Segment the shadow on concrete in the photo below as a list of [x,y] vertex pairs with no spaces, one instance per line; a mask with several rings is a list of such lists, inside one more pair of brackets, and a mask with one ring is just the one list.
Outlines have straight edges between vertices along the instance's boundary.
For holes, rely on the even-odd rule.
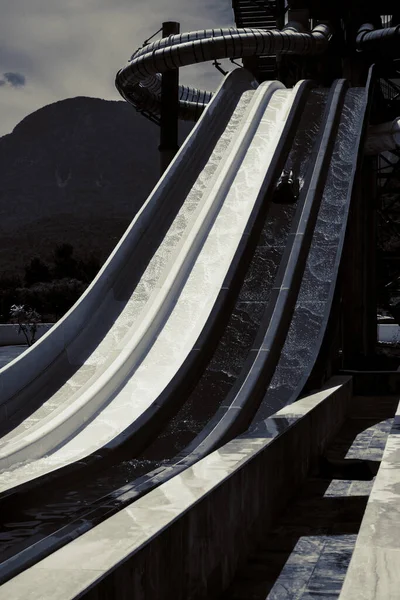
[[320,598],[338,599],[341,590],[376,473],[378,470],[393,418],[348,419],[291,503],[282,515],[276,527],[265,534],[263,541],[248,558],[248,562],[240,567],[232,584],[222,596],[223,600],[257,600],[276,599],[316,600]]

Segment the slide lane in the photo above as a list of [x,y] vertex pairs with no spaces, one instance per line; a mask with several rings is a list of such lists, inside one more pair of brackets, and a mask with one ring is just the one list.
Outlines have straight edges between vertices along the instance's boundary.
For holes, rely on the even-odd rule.
[[[275,182],[285,164],[298,125],[297,121],[309,96],[310,86],[308,82],[300,82],[294,90],[277,89],[267,103],[260,103],[264,107],[260,114],[249,117],[256,126],[253,139],[242,163],[238,169],[235,178],[238,184],[236,191],[234,183],[223,205],[229,207],[229,196],[242,207],[251,198],[251,208],[243,225],[242,237],[232,258],[222,288],[235,292],[236,282],[245,278],[246,266],[251,258],[265,217],[265,209],[269,203]],[[20,515],[20,521],[13,512],[21,498],[10,498],[11,503],[5,505],[7,498],[3,500],[3,512],[13,514],[13,525],[8,524],[3,535],[4,546],[0,576],[3,580],[49,551],[55,544],[61,544],[67,541],[68,536],[76,535],[76,527],[81,532],[104,514],[104,502],[108,503],[106,513],[120,504],[119,492],[114,489],[105,499],[101,497],[90,503],[90,512],[93,519],[86,514],[79,517],[79,523],[69,523],[55,533],[50,533],[53,527],[46,519],[55,506],[50,487],[51,506],[47,506],[44,499],[38,502],[43,506],[37,512],[44,515],[44,522],[41,528],[39,521],[27,539],[20,524],[24,517]],[[60,481],[63,510],[68,513],[69,493],[63,491],[63,481]],[[29,514],[36,514],[34,497],[30,492],[25,497],[30,506],[26,509]],[[87,504],[88,497],[77,503],[75,494],[75,504],[79,506],[78,515]],[[258,90],[260,97],[265,96],[271,85],[263,85]],[[98,479],[94,484],[97,489],[97,495],[104,488]],[[201,340],[202,334],[194,347],[209,346]],[[59,517],[60,507],[55,517],[55,526],[60,528]],[[221,320],[221,305],[213,316]],[[115,473],[119,467],[114,465],[110,472]],[[221,216],[226,224],[226,213]],[[238,190],[241,196],[235,198]],[[90,470],[86,477],[90,478]]]
[[114,365],[115,361],[126,347],[126,338],[131,338],[157,291],[161,287],[169,266],[189,238],[205,200],[210,194],[221,169],[226,161],[226,154],[239,129],[244,123],[244,116],[257,87],[250,74],[238,70],[228,76],[206,112],[186,141],[176,159],[161,180],[92,284],[75,306],[34,346],[0,371],[0,409],[2,413],[1,426],[11,429],[1,440],[0,449],[32,432],[54,416],[55,411],[68,407],[86,391],[98,383],[99,375]]
[[[284,310],[286,320],[291,311],[290,324],[284,328],[289,333],[285,336],[280,360],[277,365],[269,388],[265,394],[248,434],[258,436],[264,419],[284,405],[295,401],[307,380],[325,340],[327,323],[339,277],[349,207],[357,169],[360,165],[368,115],[372,76],[372,72],[366,89],[357,88],[347,91],[343,100],[343,108],[331,157],[331,165],[324,184],[320,205],[316,202],[317,215],[311,242],[296,298],[294,310]],[[120,497],[115,493],[93,504],[85,515],[61,529],[55,536],[51,535],[43,542],[37,541],[38,547],[33,546],[16,557],[14,565],[10,563],[11,571],[17,572],[75,537],[95,524],[107,514],[111,514],[120,508],[179,472],[225,440],[220,434],[213,438],[216,423],[214,419],[213,428],[206,427],[199,438],[182,452],[178,462],[174,461],[167,469],[158,469],[120,490]],[[328,268],[322,268],[320,257],[326,250],[328,259]],[[8,560],[0,568],[0,581],[4,581]],[[319,309],[316,319],[311,303]],[[284,381],[291,383],[286,388],[280,384]],[[223,406],[221,417],[228,411]],[[284,260],[284,264],[288,265],[290,261]],[[311,322],[311,329],[306,328]],[[343,98],[343,88],[340,94]]]
[[146,420],[146,411],[150,411],[152,420],[156,419],[160,396],[178,373],[180,380],[185,374],[181,368],[208,320],[221,290],[238,245],[247,243],[249,222],[252,217],[255,202],[272,159],[280,152],[279,141],[295,92],[283,89],[280,84],[270,82],[260,86],[254,93],[244,114],[242,127],[231,146],[226,161],[222,163],[210,193],[200,208],[189,235],[180,245],[174,259],[167,268],[164,281],[150,298],[141,316],[141,321],[129,340],[126,335],[122,356],[115,359],[109,374],[106,370],[96,381],[91,389],[77,395],[76,403],[66,403],[32,426],[27,433],[23,428],[7,439],[0,449],[0,464],[4,469],[0,479],[3,493],[66,465],[79,461],[95,452],[113,449],[139,430],[132,425],[139,419]]
[[[159,265],[153,256],[181,209],[187,195],[192,192],[195,207],[201,200],[208,184],[224,154],[224,148],[216,145],[232,120],[231,127],[238,126],[241,119],[232,119],[239,101],[246,91],[246,98],[242,100],[243,106],[250,101],[251,91],[258,86],[250,74],[242,70],[233,72],[222,84],[220,91],[210,105],[208,110],[189,135],[177,156],[152,193],[95,279],[78,302],[51,330],[23,355],[0,370],[0,405],[1,427],[18,420],[18,411],[36,405],[32,398],[45,388],[50,388],[54,373],[58,380],[67,379],[63,371],[70,375],[85,363],[91,365],[85,378],[81,369],[79,379],[70,383],[70,388],[78,388],[82,379],[88,380],[105,359],[104,350],[91,363],[88,359],[110,328],[115,325],[113,338],[109,343],[120,340],[149,298],[172,251],[178,244],[186,228],[187,216],[181,212],[176,220],[176,232],[171,231],[170,239],[164,243],[163,254],[158,256]],[[126,320],[121,316],[135,287],[139,297],[132,307],[133,317],[126,311]],[[90,326],[93,339],[91,344],[86,334]],[[231,134],[225,144],[226,149],[233,138]],[[209,161],[214,153],[214,161]],[[29,393],[23,393],[29,387]],[[48,368],[51,364],[52,373]]]
[[[77,531],[82,532],[141,493],[143,480],[153,487],[156,479],[152,473],[133,483],[137,471],[135,467],[137,462],[144,473],[152,463],[146,459],[132,460],[131,453],[122,465],[114,464],[111,470],[93,478],[89,472],[86,476],[87,483],[81,491],[60,488],[61,511],[52,495],[48,506],[45,498],[31,496],[27,500],[27,508],[15,511],[7,504],[6,513],[10,513],[13,524],[7,525],[7,533],[3,534],[4,550],[1,557],[0,579],[4,580],[19,570],[75,536]],[[305,132],[311,115],[321,114],[321,92],[311,92],[309,82],[301,82],[293,92],[293,101],[279,143],[279,148],[266,173],[263,165],[264,177],[253,213],[253,222],[248,228],[249,241],[239,247],[231,264],[226,283],[235,284],[238,279],[238,265],[243,262],[244,254],[253,254],[250,264],[250,272],[260,260],[260,250],[264,255],[267,248],[261,239],[268,234],[268,243],[273,244],[275,235],[282,223],[282,215],[288,215],[293,207],[277,206],[269,202],[274,182],[285,164],[296,164],[302,154],[301,174],[305,170],[319,126],[316,122],[309,140],[305,140]],[[39,515],[34,531],[29,533],[20,524],[29,515]],[[163,451],[168,446],[168,452],[175,454],[174,450],[176,441],[169,438],[164,431],[158,439],[164,439]],[[187,413],[185,406],[171,423],[172,431],[177,420],[185,428],[185,414],[181,420],[181,413]],[[176,469],[159,469],[159,477],[164,478]],[[239,279],[249,278],[249,268],[239,267],[243,272]],[[283,252],[284,242],[281,237],[278,247],[273,250]],[[306,104],[318,104],[310,110],[303,111]],[[111,487],[112,491],[103,497],[101,491]],[[185,432],[178,434],[180,444],[185,438]],[[70,521],[60,527],[67,514]],[[240,294],[235,309],[242,304]],[[291,151],[294,136],[296,151]],[[310,94],[315,94],[314,102],[310,102]],[[40,514],[44,514],[44,520],[40,525]],[[298,136],[299,120],[302,133]],[[259,153],[254,148],[253,159]],[[182,469],[184,463],[180,462],[178,469]],[[252,165],[259,166],[256,161],[252,160]],[[189,397],[189,410],[193,409]],[[55,523],[50,522],[53,513]],[[256,180],[259,175],[255,167]],[[122,471],[126,477],[121,480]],[[57,532],[51,533],[55,527]],[[199,340],[196,347],[201,345]]]
[[[358,177],[361,171],[365,142],[368,130],[369,115],[375,81],[375,66],[370,69],[366,88],[351,88],[346,93],[341,117],[333,149],[331,163],[325,184],[302,280],[285,342],[269,387],[253,420],[250,430],[256,432],[262,429],[264,420],[282,407],[292,403],[298,399],[316,365],[320,371],[324,369],[324,352],[330,343],[330,332],[327,326],[332,312],[335,308],[335,296],[341,284],[341,273],[344,267],[344,251],[346,237],[351,237],[348,222],[351,203]],[[317,366],[320,355],[322,363]]]
[[[301,271],[299,293],[294,294],[295,307],[290,320],[285,317],[289,334],[284,342],[281,358],[289,346],[293,348],[291,333],[295,319],[303,316],[302,295],[306,289],[309,299],[327,289],[326,285],[322,286],[319,277],[315,278],[315,249],[321,250],[315,240],[325,239],[333,252],[332,239],[321,226],[329,227],[341,239],[336,247],[336,266],[340,263],[341,249],[343,245],[343,236],[346,229],[346,217],[353,187],[356,168],[362,158],[363,138],[367,124],[371,76],[367,92],[363,89],[346,90],[344,82],[339,82],[327,105],[323,127],[314,126],[313,140],[311,153],[316,157],[316,148],[325,147],[319,168],[315,161],[310,161],[311,174],[305,177],[297,211],[292,220],[292,235],[305,220],[298,217],[305,214],[307,191],[319,189],[319,194],[308,194],[313,208],[315,227],[310,225],[307,240],[307,247],[311,244]],[[224,435],[230,430],[220,426],[229,414],[228,424],[232,427],[231,432],[248,421],[250,415],[246,411],[246,396],[241,396],[245,401],[239,409],[226,401],[219,412],[219,423],[215,419],[208,422],[199,436],[176,457],[153,471],[148,473],[95,501],[74,520],[64,525],[55,533],[49,533],[45,538],[38,536],[31,544],[21,543],[17,556],[13,555],[4,561],[0,569],[0,577],[3,581],[30,564],[87,530],[106,517],[186,468],[224,441]],[[245,435],[258,435],[264,418],[266,402],[270,390],[275,388],[270,386],[250,429]],[[276,279],[282,278],[282,268],[287,277],[290,260],[281,260],[281,273]],[[274,413],[281,401],[274,396],[275,406],[267,405],[268,414]],[[264,227],[270,230],[273,225],[273,216],[268,212]],[[338,269],[328,269],[327,278],[338,278]],[[320,346],[307,338],[307,344],[318,354]],[[328,295],[325,305],[325,313],[329,312],[333,294]],[[286,164],[296,163],[297,158],[292,149]],[[350,161],[350,147],[357,150],[358,159]],[[298,378],[308,376],[303,364],[298,371]],[[264,319],[263,326],[258,329],[258,339],[267,330]],[[335,202],[332,202],[332,189],[339,190]],[[323,167],[330,155],[330,166],[326,173]],[[319,102],[320,115],[326,101],[326,97]],[[273,206],[273,212],[282,209],[287,211],[288,207]],[[325,330],[321,328],[318,339],[321,343]],[[282,359],[278,363],[272,382],[281,365]],[[252,394],[247,397],[255,410]],[[313,187],[316,173],[319,186]],[[322,96],[321,91],[310,92]],[[236,401],[241,399],[240,394],[235,396]],[[338,186],[338,176],[343,183]],[[252,373],[247,362],[247,372]],[[331,280],[330,287],[334,286],[335,282]],[[133,467],[133,476],[138,473]],[[101,478],[96,483],[101,487]],[[348,139],[348,146],[342,145]],[[286,240],[291,234],[287,231]],[[290,397],[284,403],[291,402]],[[242,418],[237,416],[242,411]],[[251,265],[247,277],[251,271]]]
[[[197,432],[186,447],[181,445],[186,436],[181,434],[180,444],[177,440],[176,430],[184,431],[177,416],[169,430],[170,440],[169,457],[165,456],[166,442],[158,439],[142,456],[143,465],[138,465],[137,474],[142,475],[146,462],[158,467],[154,471],[139,478],[133,485],[129,493],[132,499],[168,479],[246,429],[258,407],[272,377],[284,344],[309,250],[322,192],[327,177],[334,144],[341,115],[347,83],[342,79],[334,85],[329,94],[324,90],[316,90],[309,95],[306,109],[297,132],[287,166],[299,166],[299,156],[303,154],[300,174],[304,179],[296,210],[290,215],[287,207],[279,207],[275,219],[271,213],[265,224],[266,232],[281,222],[283,210],[292,222],[290,230],[282,237],[282,232],[275,235],[284,245],[279,253],[278,247],[259,248],[275,265],[264,282],[258,281],[257,307],[253,305],[258,314],[253,325],[253,338],[246,341],[246,334],[240,341],[241,360],[235,365],[235,338],[237,331],[229,331],[224,341],[227,347],[219,347],[208,369],[195,390],[189,411],[186,404],[180,414],[182,422],[189,421],[192,432]],[[219,406],[214,414],[208,414],[209,422],[194,423],[193,415],[201,413],[200,402],[208,395],[214,396],[220,395]],[[240,307],[240,298],[248,304],[250,299],[245,285],[242,298],[239,292],[236,318],[243,318],[243,303]],[[300,118],[293,110],[294,121]],[[263,283],[266,289],[260,294]],[[166,466],[164,472],[158,465]]]
[[306,259],[311,243],[313,230],[321,198],[321,191],[329,169],[333,143],[336,136],[338,122],[341,114],[344,93],[347,86],[345,80],[339,80],[332,88],[326,101],[325,109],[319,134],[316,139],[311,153],[309,166],[293,218],[291,227],[277,273],[272,287],[269,301],[265,306],[261,321],[250,352],[238,377],[225,400],[223,409],[214,416],[214,426],[199,444],[193,443],[194,449],[201,452],[203,447],[207,453],[245,430],[269,385],[287,335],[290,320],[303,274]]
[[[326,90],[313,89],[309,88],[298,94],[298,102],[294,103],[281,140],[282,146],[291,148],[284,168],[294,168],[300,177],[301,194],[297,204],[281,205],[269,202],[266,215],[260,224],[261,230],[256,249],[226,328],[208,366],[188,400],[160,439],[155,442],[142,456],[143,466],[149,461],[160,464],[182,460],[182,464],[192,462],[210,452],[216,447],[245,428],[257,408],[260,397],[252,387],[243,388],[243,382],[247,381],[257,355],[256,348],[261,333],[271,320],[271,311],[266,322],[264,312],[270,310],[276,299],[276,281],[286,267],[285,255],[288,244],[296,235],[296,221],[301,213],[301,203],[308,188],[307,174],[315,159],[317,138],[324,126],[322,120],[328,94]],[[257,377],[252,377],[252,384],[257,385]],[[170,440],[168,449],[165,437]],[[143,468],[138,464],[138,472]]]

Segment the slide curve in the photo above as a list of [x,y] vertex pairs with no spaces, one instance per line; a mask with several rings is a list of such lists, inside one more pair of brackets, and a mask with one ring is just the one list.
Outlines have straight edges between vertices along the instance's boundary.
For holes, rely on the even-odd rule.
[[[135,52],[126,66],[117,73],[115,85],[122,96],[139,110],[146,111],[155,116],[160,115],[161,95],[161,74],[168,70],[203,62],[229,58],[238,58],[255,55],[294,54],[298,55],[319,54],[327,49],[331,35],[330,27],[326,24],[319,24],[310,32],[305,32],[299,23],[289,22],[282,31],[278,30],[223,28],[208,29],[170,36],[147,45]],[[179,118],[186,120],[197,120],[212,96],[211,92],[180,85],[179,94]]]

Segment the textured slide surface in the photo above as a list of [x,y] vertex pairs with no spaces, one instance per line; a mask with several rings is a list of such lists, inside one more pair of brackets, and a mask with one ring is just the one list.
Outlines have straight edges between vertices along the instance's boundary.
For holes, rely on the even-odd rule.
[[[268,82],[254,91],[249,76],[237,74],[229,78],[210,104],[197,128],[208,119],[226,123],[209,152],[202,168],[133,290],[124,282],[128,271],[122,264],[122,272],[83,330],[69,345],[65,351],[69,366],[73,366],[73,358],[97,337],[100,321],[113,322],[91,354],[63,385],[48,397],[41,406],[2,439],[0,446],[1,492],[76,461],[101,448],[110,447],[127,426],[149,409],[179,370],[205,325],[219,293],[233,257],[245,231],[261,184],[276,149],[292,100],[293,92],[282,88],[281,84]],[[45,371],[45,380],[59,375],[60,365],[56,364]],[[236,94],[226,94],[227,82],[237,90]],[[195,134],[185,145],[195,148]],[[116,296],[123,306],[122,310],[115,310]],[[41,352],[39,343],[31,352]],[[37,393],[46,393],[43,385]],[[207,142],[198,135],[199,143]],[[20,394],[26,397],[27,389]],[[226,95],[223,102],[217,100]],[[39,387],[34,379],[33,387]]]

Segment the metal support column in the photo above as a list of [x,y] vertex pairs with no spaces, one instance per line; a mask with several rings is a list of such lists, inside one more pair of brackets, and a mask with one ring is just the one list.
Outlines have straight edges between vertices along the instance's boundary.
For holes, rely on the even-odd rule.
[[[164,173],[178,151],[178,130],[179,108],[179,69],[174,69],[162,74],[161,106],[160,133],[160,143],[159,147],[160,155],[160,165],[161,175]],[[164,22],[162,29],[162,38],[172,35],[179,34],[181,25],[177,22]]]
[[375,256],[376,240],[376,227],[374,173],[372,159],[365,157],[352,206],[348,228],[349,232],[347,243],[343,291],[343,351],[345,368],[361,368],[364,363],[374,355],[377,336],[377,328],[376,313],[377,309],[376,292],[376,260]]
[[366,331],[365,335],[366,353],[369,357],[373,356],[376,351],[377,341],[377,181],[376,177],[377,167],[377,157],[365,157],[364,161],[363,178],[363,193],[365,197],[364,209],[366,213],[365,242],[365,258],[366,280],[365,294],[366,304]]

